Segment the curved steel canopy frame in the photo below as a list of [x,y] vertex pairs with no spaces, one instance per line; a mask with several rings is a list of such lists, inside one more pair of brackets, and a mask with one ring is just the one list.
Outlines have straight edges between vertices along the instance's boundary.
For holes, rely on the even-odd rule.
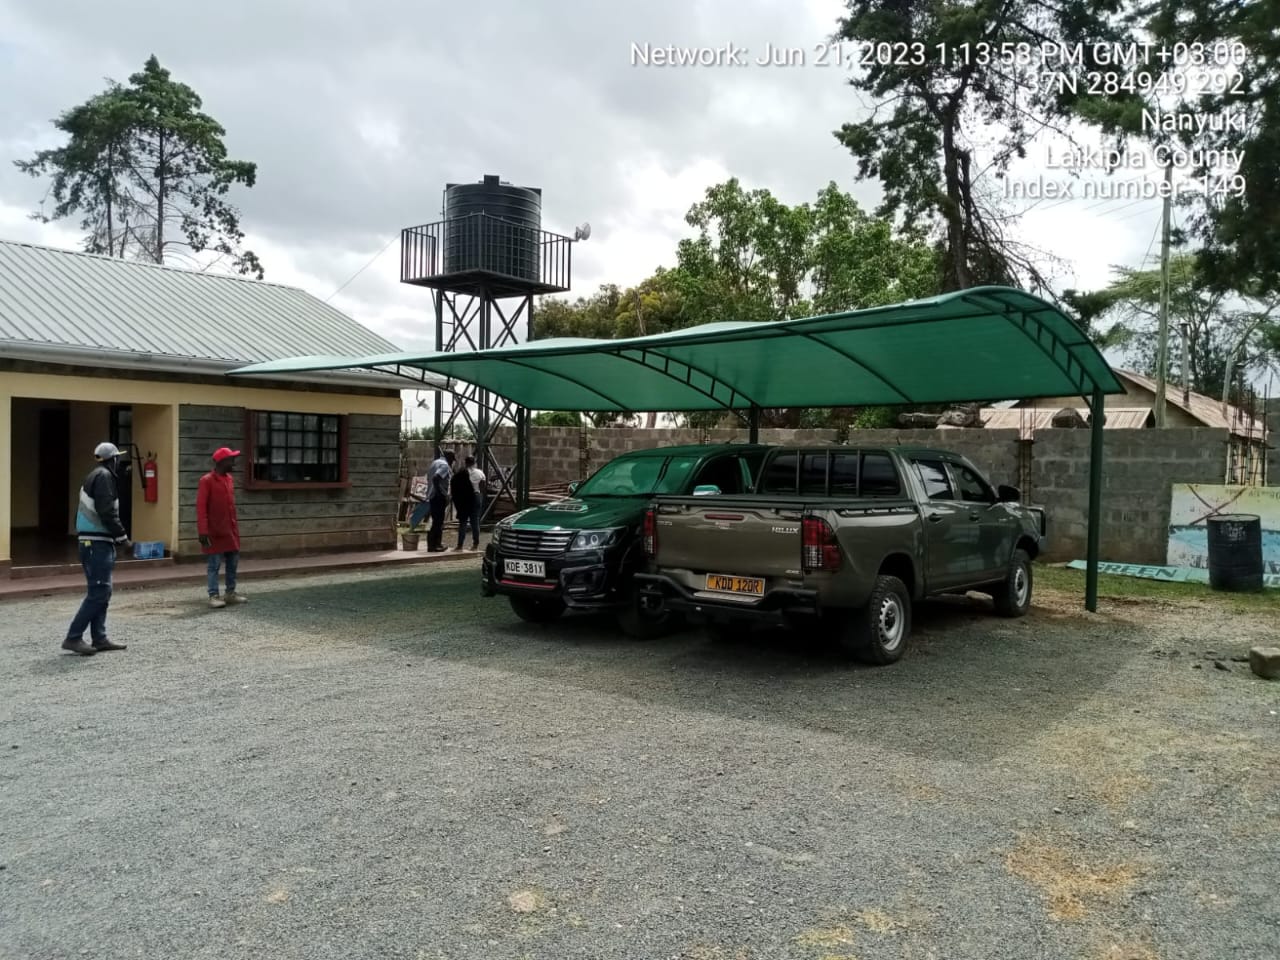
[[[606,404],[577,405],[577,409],[635,411],[584,379],[542,367],[531,360],[610,355],[667,377],[724,410],[749,410],[751,441],[756,441],[761,407],[798,404],[771,403],[769,396],[750,395],[740,386],[663,350],[706,344],[767,343],[779,337],[799,337],[837,355],[895,393],[903,404],[922,402],[893,382],[893,378],[844,348],[825,341],[823,334],[999,317],[1042,354],[1089,407],[1091,427],[1086,595],[1086,610],[1097,610],[1104,395],[1125,392],[1098,349],[1058,307],[1028,293],[1007,287],[979,287],[924,300],[864,310],[770,323],[721,324],[621,340],[568,340],[559,348],[552,341],[466,353],[400,354],[338,360],[331,357],[272,361],[241,367],[230,374],[245,375],[344,369],[369,369],[447,390],[456,382],[478,385],[495,399],[485,407],[503,418],[523,404],[486,376],[482,383],[445,368],[470,359],[498,361],[576,386]],[[972,312],[929,315],[929,308],[964,303]],[[956,397],[928,402],[998,401],[1008,396]],[[1068,341],[1045,321],[1045,315],[1059,317],[1058,328],[1075,335]],[[1099,378],[1087,368],[1076,353],[1083,352],[1104,375]],[[437,379],[442,374],[449,378],[443,388]],[[553,404],[560,409],[575,409],[573,405]],[[1045,397],[1065,393],[1057,387]]]

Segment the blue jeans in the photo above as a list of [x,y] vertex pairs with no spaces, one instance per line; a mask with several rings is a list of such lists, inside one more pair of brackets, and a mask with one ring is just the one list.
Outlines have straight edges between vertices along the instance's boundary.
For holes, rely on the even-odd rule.
[[92,641],[100,643],[107,640],[105,622],[112,591],[112,573],[116,558],[116,550],[113,543],[93,540],[79,540],[80,557],[87,584],[86,595],[69,628],[66,640],[82,640],[86,628],[90,630]]
[[410,518],[410,525],[417,526],[427,515],[430,508],[430,501],[424,500],[416,503]]
[[227,594],[234,593],[236,586],[236,580],[239,552],[227,552],[210,554],[207,558],[208,586],[209,597],[215,597],[219,594],[218,579],[221,562],[225,557],[226,565],[226,572],[225,581]]
[[458,511],[458,548],[460,549],[464,544],[467,527],[471,529],[473,545],[479,543],[481,517],[483,510],[483,500],[477,497],[473,503],[469,513],[461,510]]

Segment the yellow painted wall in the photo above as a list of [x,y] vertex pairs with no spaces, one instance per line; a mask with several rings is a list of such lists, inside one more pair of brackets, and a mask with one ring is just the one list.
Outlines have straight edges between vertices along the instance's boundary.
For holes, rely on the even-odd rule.
[[12,487],[11,503],[12,511],[9,525],[15,528],[33,528],[39,525],[39,486],[37,472],[33,467],[39,457],[39,412],[42,406],[41,402],[24,399],[14,398],[12,402],[11,414],[5,417],[5,421],[13,426],[10,441],[11,455],[5,460],[9,464]]
[[[0,477],[0,565],[10,560],[10,537],[12,522],[11,471],[5,471]],[[8,386],[3,384],[0,388],[0,464],[10,464],[12,460],[11,428],[12,422],[12,403],[10,395],[6,391]]]
[[[134,474],[129,481],[134,485],[131,536],[134,541],[163,541],[170,552],[175,548],[178,519],[178,503],[176,482],[178,438],[176,405],[164,406],[146,404],[132,406],[133,441],[137,446],[141,459],[133,465]],[[141,481],[146,456],[150,452],[157,452],[158,496],[156,503],[145,502]],[[171,456],[163,456],[166,450]]]
[[[255,386],[189,384],[176,381],[150,381],[67,376],[26,373],[5,373],[0,382],[0,465],[13,463],[12,398],[63,399],[77,404],[72,413],[72,491],[77,490],[93,463],[92,452],[96,444],[107,437],[110,405],[132,405],[135,409],[135,443],[145,452],[156,451],[163,491],[167,477],[171,493],[178,473],[178,406],[184,404],[227,406],[309,413],[401,415],[403,405],[399,396],[385,397],[272,389]],[[135,487],[133,539],[162,540],[172,548],[178,541],[178,507],[175,493],[155,505],[145,503],[139,489]],[[0,563],[10,561],[13,493],[12,470],[0,474]],[[74,533],[74,505],[70,508],[68,533]]]

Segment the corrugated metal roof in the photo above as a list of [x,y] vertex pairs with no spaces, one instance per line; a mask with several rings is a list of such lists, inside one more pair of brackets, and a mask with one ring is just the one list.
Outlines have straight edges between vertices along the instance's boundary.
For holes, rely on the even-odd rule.
[[[1052,429],[1052,418],[1059,410],[1047,408],[1003,408],[985,407],[979,412],[985,429],[1020,429],[1021,439],[1032,439],[1035,430]],[[1153,415],[1151,407],[1133,408],[1107,408],[1105,412],[1104,429],[1140,429],[1148,426]],[[1075,407],[1076,412],[1086,421],[1091,413],[1087,407]]]
[[156,358],[203,360],[234,365],[306,355],[350,356],[393,353],[401,349],[302,289],[250,279],[174,268],[16,242],[0,241],[0,345],[68,347],[107,353],[146,354]]
[[[1183,410],[1206,426],[1229,430],[1233,434],[1258,440],[1263,439],[1263,427],[1261,422],[1253,419],[1237,406],[1227,404],[1225,417],[1221,401],[1193,391],[1189,392],[1187,403],[1182,402],[1183,392],[1179,385],[1166,384],[1166,401],[1171,405]],[[1158,387],[1154,380],[1133,371],[1118,368],[1113,371],[1121,379],[1130,381],[1154,394]]]

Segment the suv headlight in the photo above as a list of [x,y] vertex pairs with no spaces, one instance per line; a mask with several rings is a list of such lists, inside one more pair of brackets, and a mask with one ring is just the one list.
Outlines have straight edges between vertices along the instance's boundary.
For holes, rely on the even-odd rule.
[[570,549],[576,551],[603,548],[613,543],[619,536],[624,528],[613,528],[597,530],[585,530],[577,533],[571,543]]

